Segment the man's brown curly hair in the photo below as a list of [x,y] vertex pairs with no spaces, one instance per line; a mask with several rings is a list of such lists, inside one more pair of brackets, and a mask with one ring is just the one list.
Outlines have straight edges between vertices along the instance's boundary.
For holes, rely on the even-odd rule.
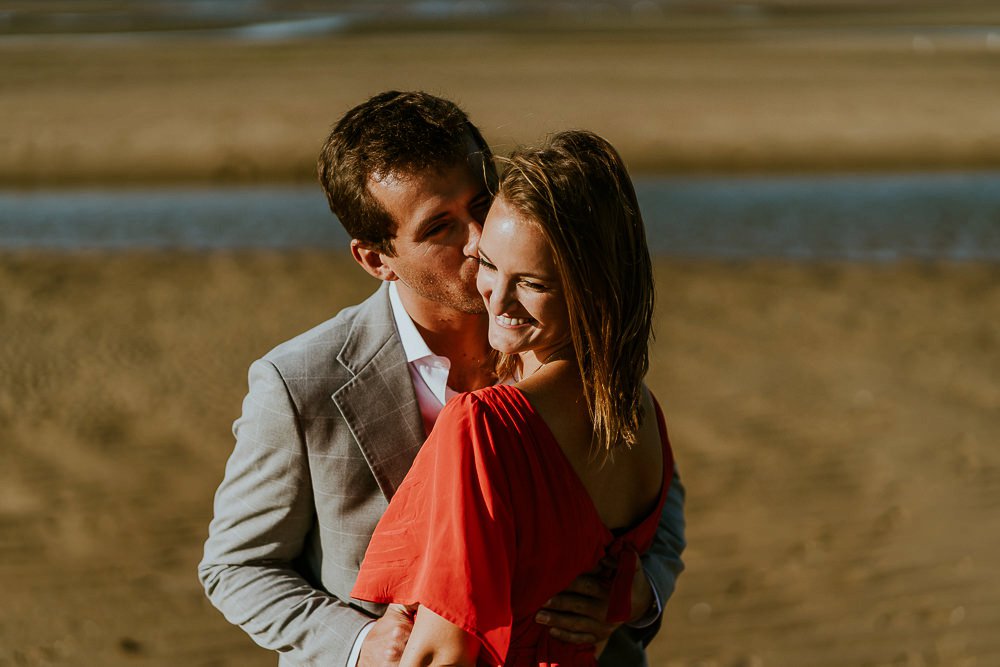
[[495,173],[490,150],[478,129],[470,122],[465,112],[452,102],[424,92],[387,91],[377,95],[347,112],[334,127],[323,146],[317,162],[317,174],[333,212],[350,235],[378,252],[393,255],[396,223],[369,191],[368,182],[373,176],[410,175],[426,170],[441,172],[469,159],[471,143],[476,146],[481,156],[485,179],[490,180]]

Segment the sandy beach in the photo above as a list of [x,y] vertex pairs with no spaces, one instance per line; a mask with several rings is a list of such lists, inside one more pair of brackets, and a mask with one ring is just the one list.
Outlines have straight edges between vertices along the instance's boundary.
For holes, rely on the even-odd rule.
[[[721,263],[658,262],[657,340],[649,383],[664,403],[677,457],[688,491],[688,567],[668,608],[664,630],[650,649],[654,665],[670,667],[939,665],[961,667],[1000,665],[1000,577],[994,563],[1000,544],[1000,454],[995,445],[1000,426],[1000,268],[994,265]],[[334,252],[68,254],[0,253],[0,328],[0,424],[5,435],[0,455],[0,665],[272,665],[275,660],[207,604],[194,572],[211,513],[211,499],[233,442],[227,427],[238,414],[248,363],[274,345],[371,292],[375,284]]]
[[[335,118],[367,96],[388,88],[425,89],[460,101],[499,152],[573,125],[599,131],[619,147],[634,173],[844,172],[997,169],[1000,164],[1000,8],[991,1],[960,1],[874,11],[863,3],[776,2],[663,18],[644,29],[607,27],[354,31],[326,40],[250,43],[201,38],[144,40],[62,37],[0,39],[0,188],[310,182],[317,150]],[[654,667],[994,667],[1000,664],[1000,447],[1000,265],[969,263],[803,263],[772,261],[658,261],[657,339],[648,382],[663,404],[687,494],[688,564],[650,654]],[[48,252],[0,250],[0,666],[266,666],[276,662],[208,604],[195,573],[252,361],[274,345],[326,319],[376,289],[343,252],[193,251]]]

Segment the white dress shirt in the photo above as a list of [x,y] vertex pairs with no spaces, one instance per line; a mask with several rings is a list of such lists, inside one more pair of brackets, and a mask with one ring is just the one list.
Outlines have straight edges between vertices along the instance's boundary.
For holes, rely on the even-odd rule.
[[396,326],[407,361],[413,385],[425,428],[425,433],[430,433],[436,420],[444,405],[458,393],[447,386],[451,363],[447,357],[436,355],[430,350],[402,303],[396,283],[392,282],[389,286],[390,303]]

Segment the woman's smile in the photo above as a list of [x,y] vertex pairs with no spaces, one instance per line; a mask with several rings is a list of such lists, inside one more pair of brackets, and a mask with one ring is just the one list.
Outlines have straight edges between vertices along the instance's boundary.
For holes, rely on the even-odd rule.
[[518,328],[535,323],[534,319],[525,317],[523,318],[516,318],[505,315],[499,315],[495,317],[495,321],[501,326],[505,328]]

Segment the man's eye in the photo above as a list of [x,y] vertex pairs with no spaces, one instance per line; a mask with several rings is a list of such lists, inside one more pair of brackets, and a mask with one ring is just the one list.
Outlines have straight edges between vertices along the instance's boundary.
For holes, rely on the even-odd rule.
[[431,237],[439,234],[443,232],[450,226],[446,223],[440,223],[435,225],[428,229],[425,233],[425,237]]

